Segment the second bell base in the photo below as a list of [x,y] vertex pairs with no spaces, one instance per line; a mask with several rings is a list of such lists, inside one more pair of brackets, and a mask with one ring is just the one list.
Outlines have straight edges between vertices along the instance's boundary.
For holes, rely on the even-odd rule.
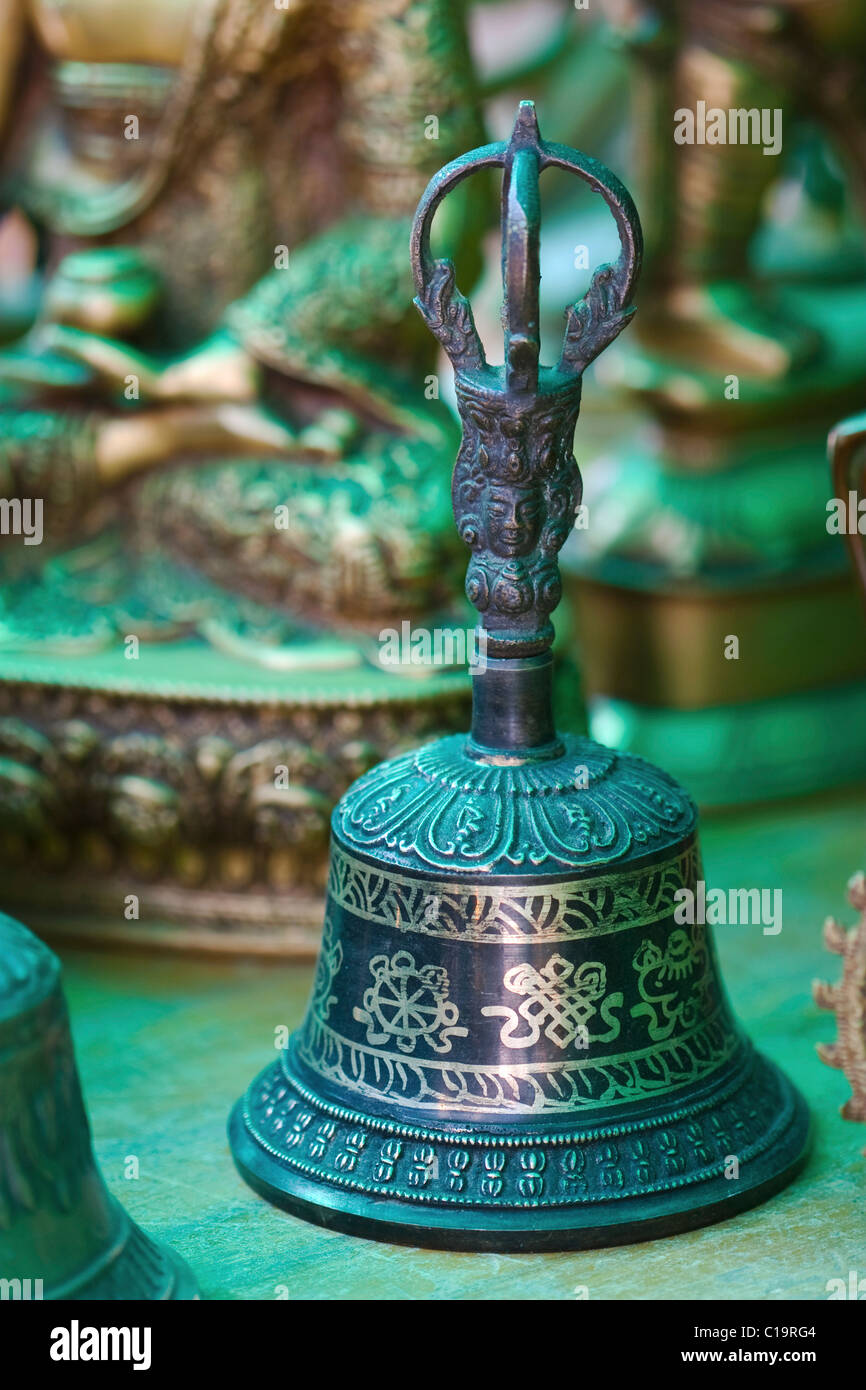
[[65,1301],[198,1301],[201,1296],[195,1276],[185,1260],[171,1248],[144,1232],[117,1201],[105,1195],[115,1222],[113,1236],[92,1263],[79,1268],[71,1278],[48,1284],[44,1295],[46,1299]]
[[[262,1145],[249,1131],[243,1098],[233,1109],[229,1123],[229,1143],[240,1175],[261,1197],[301,1218],[331,1230],[398,1244],[459,1251],[524,1253],[598,1248],[655,1239],[716,1223],[762,1203],[788,1184],[802,1168],[809,1154],[810,1114],[799,1092],[771,1062],[756,1054],[756,1071],[774,1078],[786,1120],[772,1145],[742,1163],[737,1180],[719,1174],[702,1180],[628,1197],[597,1201],[510,1211],[470,1204],[457,1209],[353,1190],[351,1179],[343,1183],[313,1178],[291,1166],[276,1148]],[[779,1118],[767,1115],[768,1129]]]

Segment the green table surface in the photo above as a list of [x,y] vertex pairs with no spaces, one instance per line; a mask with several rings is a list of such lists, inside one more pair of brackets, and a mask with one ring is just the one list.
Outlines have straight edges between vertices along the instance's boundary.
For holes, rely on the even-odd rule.
[[[724,974],[734,1005],[755,1041],[799,1084],[813,1111],[816,1138],[808,1168],[792,1186],[763,1206],[712,1227],[652,1242],[593,1252],[520,1256],[453,1254],[379,1244],[318,1229],[271,1207],[252,1193],[235,1173],[224,1133],[229,1108],[255,1074],[273,1056],[275,1029],[300,1022],[311,981],[313,965],[246,963],[64,950],[66,982],[81,1073],[94,1131],[96,1151],[109,1186],[146,1230],[172,1244],[193,1266],[206,1299],[467,1299],[826,1299],[828,1280],[866,1274],[866,1126],[842,1121],[838,1112],[849,1091],[843,1075],[819,1063],[814,1044],[835,1037],[835,1019],[811,1003],[812,979],[838,977],[841,960],[822,949],[821,926],[828,913],[852,923],[844,888],[851,873],[866,863],[866,821],[862,794],[847,794],[705,819],[701,833],[708,886],[782,888],[784,918],[781,934],[768,937],[756,926],[719,927],[717,935]],[[139,1177],[124,1177],[127,1157],[138,1158]]]

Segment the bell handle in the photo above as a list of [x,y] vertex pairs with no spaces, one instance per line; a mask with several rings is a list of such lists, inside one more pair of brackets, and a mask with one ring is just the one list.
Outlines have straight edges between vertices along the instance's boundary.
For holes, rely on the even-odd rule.
[[[432,178],[420,200],[412,226],[410,252],[416,293],[415,304],[457,370],[490,371],[468,301],[457,288],[453,262],[433,257],[430,242],[433,217],[443,198],[468,176],[484,168],[502,167],[506,172],[503,200],[503,272],[507,315],[514,309],[507,292],[520,279],[524,289],[533,258],[522,258],[515,252],[510,257],[507,236],[515,210],[525,209],[531,198],[527,185],[546,168],[555,167],[573,173],[603,197],[614,218],[620,241],[620,255],[613,265],[599,265],[583,298],[567,308],[565,339],[555,374],[564,379],[578,376],[619,333],[633,313],[630,302],[642,264],[643,244],[639,218],[632,198],[617,176],[599,161],[569,147],[540,139],[533,102],[523,101],[520,105],[511,140],[482,146],[451,161]],[[535,229],[523,227],[524,250],[532,245]],[[515,165],[523,187],[515,189]],[[510,360],[506,341],[506,364]]]

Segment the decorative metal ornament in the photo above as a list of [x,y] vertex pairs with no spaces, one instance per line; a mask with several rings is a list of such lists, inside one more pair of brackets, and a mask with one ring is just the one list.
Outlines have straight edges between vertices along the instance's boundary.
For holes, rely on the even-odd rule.
[[186,1300],[199,1298],[196,1280],[182,1258],[144,1233],[108,1191],[95,1162],[78,1075],[57,957],[20,924],[0,913],[0,1277],[10,1282],[13,1297],[88,1300]]
[[842,957],[842,976],[838,982],[814,981],[813,997],[818,1006],[836,1014],[837,1039],[833,1044],[818,1043],[817,1052],[826,1064],[842,1071],[851,1086],[851,1095],[841,1108],[841,1116],[847,1120],[866,1122],[866,875],[861,871],[852,877],[848,885],[848,900],[860,916],[857,925],[848,930],[831,916],[824,923],[824,943],[828,950]]
[[[551,612],[560,597],[556,555],[571,528],[582,485],[571,448],[584,368],[626,325],[641,253],[640,226],[629,194],[605,166],[570,149],[540,140],[532,104],[523,102],[509,143],[491,144],[444,167],[421,199],[411,239],[418,308],[454,363],[463,435],[452,484],[456,524],[472,552],[466,584],[486,635],[486,664],[474,674],[473,728],[382,764],[354,784],[335,810],[324,939],[309,1009],[286,1051],[255,1080],[230,1117],[230,1143],[241,1175],[266,1198],[316,1222],[383,1239],[463,1249],[553,1249],[629,1242],[711,1222],[761,1201],[791,1178],[805,1157],[809,1119],[803,1100],[776,1067],[756,1052],[729,1012],[708,932],[700,921],[680,926],[674,914],[683,888],[694,890],[700,875],[694,804],[675,782],[646,762],[554,730],[551,706]],[[540,367],[538,317],[539,173],[552,165],[573,172],[604,197],[620,230],[621,256],[595,272],[587,296],[567,311],[564,347],[556,367]],[[488,165],[504,168],[502,210],[505,352],[503,367],[488,366],[468,304],[455,287],[453,267],[429,254],[430,222],[441,199],[463,178]]]
[[[859,914],[858,925],[848,930],[831,916],[825,920],[823,934],[826,949],[842,957],[842,977],[835,983],[818,980],[813,983],[813,997],[818,1006],[836,1014],[837,1040],[830,1044],[818,1043],[817,1052],[826,1065],[840,1069],[851,1086],[851,1095],[839,1111],[844,1119],[866,1123],[866,875],[860,870],[848,882],[848,901]],[[860,510],[866,472],[866,412],[840,422],[830,433],[828,444],[837,513],[837,527],[844,533],[861,597],[866,603],[866,546],[859,528]]]

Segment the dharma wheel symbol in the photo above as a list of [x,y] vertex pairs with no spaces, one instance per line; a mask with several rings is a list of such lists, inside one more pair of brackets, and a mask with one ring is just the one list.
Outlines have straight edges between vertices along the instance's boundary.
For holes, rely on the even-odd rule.
[[401,950],[391,957],[380,955],[372,958],[369,967],[375,983],[363,993],[363,1008],[355,1007],[353,1014],[356,1020],[367,1025],[367,1042],[373,1046],[393,1041],[402,1053],[413,1053],[417,1043],[422,1039],[434,1051],[442,1053],[451,1051],[451,1037],[467,1036],[467,1029],[455,1026],[459,1016],[458,1005],[448,1001],[449,979],[444,967],[431,965],[417,967],[413,954]]

